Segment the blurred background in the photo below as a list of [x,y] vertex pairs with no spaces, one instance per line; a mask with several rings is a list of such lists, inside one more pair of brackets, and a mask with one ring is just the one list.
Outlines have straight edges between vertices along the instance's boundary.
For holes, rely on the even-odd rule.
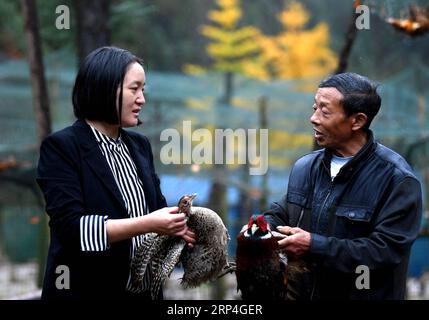
[[[0,6],[0,299],[36,298],[40,291],[49,236],[42,196],[34,180],[40,142],[45,136],[74,122],[71,100],[71,91],[79,62],[93,49],[107,44],[125,48],[144,59],[146,72],[146,104],[141,115],[143,126],[133,129],[148,136],[151,141],[162,189],[169,205],[175,205],[183,194],[199,193],[194,205],[210,207],[221,214],[230,232],[229,254],[234,258],[236,235],[251,214],[265,210],[286,192],[290,167],[296,159],[313,150],[312,128],[309,122],[315,91],[320,80],[334,73],[348,71],[360,73],[379,83],[383,107],[371,126],[377,139],[406,158],[423,185],[424,214],[420,236],[413,247],[409,270],[408,299],[429,299],[429,248],[428,233],[429,167],[429,35],[429,0],[382,0],[378,1],[310,0],[293,1],[273,0],[98,0],[93,1],[73,0],[2,0]],[[269,129],[269,165],[266,175],[249,176],[249,163],[228,165],[165,164],[160,161],[160,153],[166,142],[160,140],[161,131],[169,127],[179,131],[183,140],[191,138],[182,126],[189,119],[193,130],[204,128],[212,132],[216,129]],[[214,283],[183,291],[179,284],[181,269],[176,269],[164,289],[166,299],[237,299],[235,276],[229,275]],[[370,10],[356,12],[363,4]],[[184,154],[178,161],[182,163],[190,155]],[[230,151],[237,153],[237,141]]]

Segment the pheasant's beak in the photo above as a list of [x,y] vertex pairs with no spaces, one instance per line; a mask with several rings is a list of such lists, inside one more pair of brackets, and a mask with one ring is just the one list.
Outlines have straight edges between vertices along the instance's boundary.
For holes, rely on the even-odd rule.
[[189,196],[189,201],[193,201],[193,199],[195,199],[197,195],[196,193],[193,194]]
[[258,227],[256,224],[252,224],[251,231],[252,235],[257,231]]

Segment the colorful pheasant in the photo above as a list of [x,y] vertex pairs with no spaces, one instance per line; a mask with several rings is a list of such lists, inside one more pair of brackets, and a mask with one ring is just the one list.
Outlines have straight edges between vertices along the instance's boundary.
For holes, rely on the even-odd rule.
[[242,300],[253,300],[257,299],[272,300],[282,300],[286,299],[287,291],[287,256],[281,252],[278,245],[278,241],[275,237],[263,215],[253,215],[248,222],[247,228],[240,233],[237,238],[236,265],[236,271],[237,287],[241,292]]

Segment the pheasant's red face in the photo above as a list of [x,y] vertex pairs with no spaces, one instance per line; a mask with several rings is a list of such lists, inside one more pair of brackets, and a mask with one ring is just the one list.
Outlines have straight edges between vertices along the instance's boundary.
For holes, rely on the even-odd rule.
[[248,225],[248,226],[249,231],[252,227],[253,223],[253,218],[252,216],[249,220]]
[[257,217],[257,224],[259,228],[264,232],[262,233],[266,233],[268,227],[265,217],[261,215]]
[[268,225],[266,220],[264,216],[262,215],[256,216],[258,215],[253,215],[249,220],[247,227],[248,229],[248,234],[253,234],[258,230],[260,230],[260,234],[258,231],[259,236],[266,234],[268,229]]

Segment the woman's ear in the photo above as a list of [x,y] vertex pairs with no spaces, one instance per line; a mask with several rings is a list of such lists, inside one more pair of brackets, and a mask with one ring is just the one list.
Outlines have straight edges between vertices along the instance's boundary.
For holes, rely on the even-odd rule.
[[358,113],[354,115],[353,114],[352,126],[352,130],[356,131],[361,129],[366,125],[367,121],[367,115],[363,113]]

